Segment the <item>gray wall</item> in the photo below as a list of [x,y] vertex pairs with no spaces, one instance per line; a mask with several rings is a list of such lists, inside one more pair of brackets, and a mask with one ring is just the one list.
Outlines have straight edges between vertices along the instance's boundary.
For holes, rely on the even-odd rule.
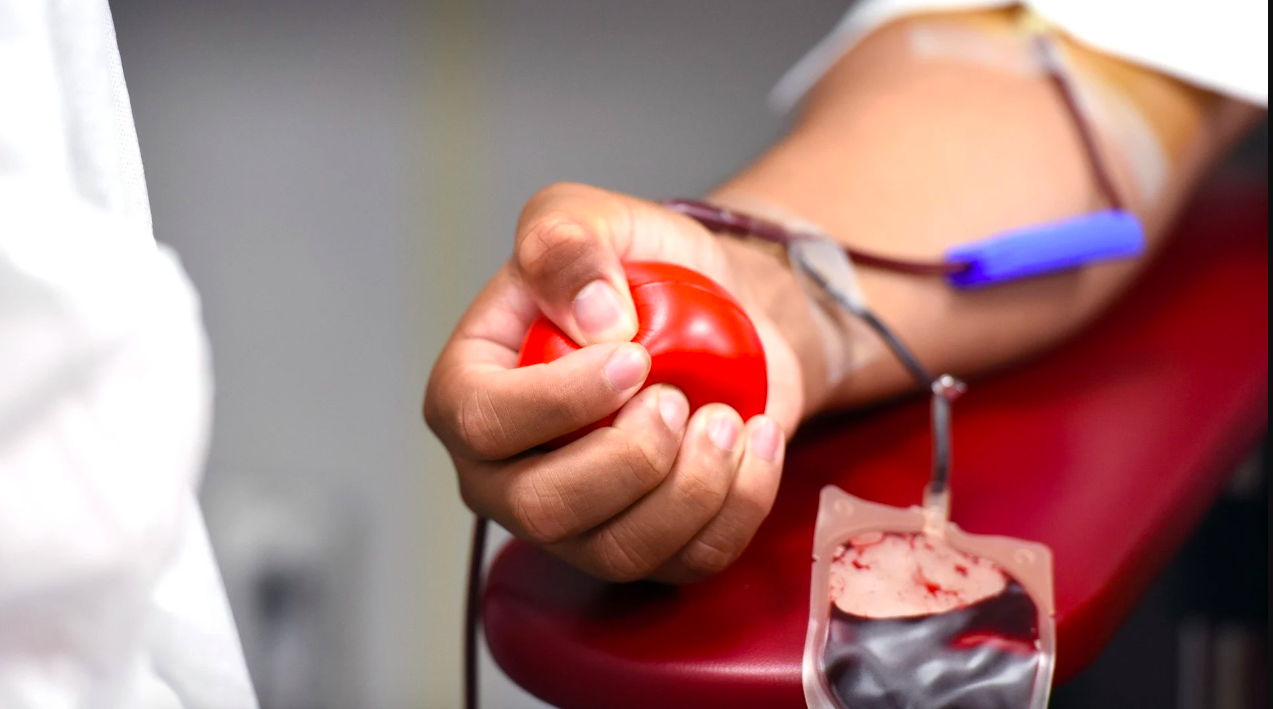
[[[822,0],[776,2],[684,1],[397,2],[390,0],[301,0],[172,2],[116,0],[112,3],[147,173],[157,238],[176,247],[203,296],[217,374],[216,422],[203,499],[252,666],[267,707],[449,707],[458,706],[459,617],[467,527],[447,459],[419,421],[419,401],[431,360],[466,302],[508,253],[521,202],[551,180],[581,180],[649,196],[697,195],[741,165],[779,134],[783,120],[764,108],[765,93],[785,68],[834,23],[845,3]],[[488,670],[488,707],[536,706]]]

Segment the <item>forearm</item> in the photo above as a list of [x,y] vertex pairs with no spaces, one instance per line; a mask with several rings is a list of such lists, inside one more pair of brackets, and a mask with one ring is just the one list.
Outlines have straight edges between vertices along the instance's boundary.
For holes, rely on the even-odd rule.
[[[961,60],[915,56],[908,35],[915,23],[953,23],[993,35],[1014,31],[1006,12],[911,20],[879,30],[840,61],[815,90],[794,130],[767,154],[712,195],[725,204],[765,203],[819,224],[838,238],[871,251],[927,259],[937,259],[948,247],[1009,229],[1060,219],[1105,207],[1073,122],[1047,78]],[[1099,265],[977,292],[957,292],[940,280],[861,269],[862,285],[873,307],[933,370],[969,375],[1048,347],[1090,320],[1131,281],[1147,259]],[[1148,128],[1167,158],[1159,182],[1150,190],[1115,131],[1101,131],[1101,149],[1113,171],[1119,192],[1144,223],[1151,253],[1161,242],[1167,225],[1191,186],[1255,113],[1159,76],[1069,46],[1072,64],[1152,120]],[[876,356],[833,389],[826,388],[826,359],[809,317],[793,311],[790,278],[765,270],[777,261],[748,256],[764,301],[788,333],[805,368],[807,412],[871,401],[903,390],[912,384],[892,357]]]

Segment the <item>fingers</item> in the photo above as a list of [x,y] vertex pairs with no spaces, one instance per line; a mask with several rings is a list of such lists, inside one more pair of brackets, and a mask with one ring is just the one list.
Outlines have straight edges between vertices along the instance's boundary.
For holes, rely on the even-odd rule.
[[773,505],[782,468],[784,440],[781,428],[770,418],[757,415],[745,427],[735,410],[720,404],[704,406],[686,424],[689,406],[683,394],[671,386],[656,385],[639,393],[621,409],[613,425],[596,431],[568,446],[549,453],[493,463],[460,463],[461,491],[466,503],[478,513],[492,518],[517,535],[545,547],[592,574],[618,582],[650,577],[680,584],[723,570],[740,555]]
[[593,574],[612,580],[628,581],[646,577],[660,567],[720,514],[734,484],[744,452],[743,421],[729,406],[715,404],[702,407],[691,419],[672,470],[659,487],[601,527],[554,546],[552,550]]
[[693,264],[711,271],[720,257],[706,231],[686,218],[630,196],[622,195],[583,185],[561,184],[545,188],[528,202],[519,219],[513,267],[545,315],[580,345],[629,340],[637,333],[637,319],[621,260],[661,260]]
[[465,349],[485,346],[480,340],[456,342],[446,359],[449,367],[436,376],[426,401],[426,420],[452,451],[477,460],[497,460],[515,455],[602,419],[620,408],[644,382],[651,366],[649,354],[639,344],[606,344],[582,348],[550,363],[511,369],[470,356]]
[[652,575],[658,580],[675,583],[694,581],[722,570],[732,564],[744,550],[771,509],[779,487],[785,447],[783,429],[767,416],[755,416],[747,424],[747,447],[732,486],[718,514],[667,562]]
[[[638,326],[621,261],[659,260],[690,265],[716,279],[729,275],[723,253],[710,234],[688,219],[639,200],[578,185],[558,185],[543,191],[528,203],[519,222],[516,255],[468,311],[435,369],[425,401],[426,419],[456,460],[463,499],[472,509],[602,577],[623,581],[650,576],[673,581],[689,580],[724,567],[739,555],[772,505],[781,466],[782,434],[770,419],[760,417],[745,425],[735,411],[721,404],[705,406],[690,419],[685,395],[664,384],[640,391],[651,369],[648,352],[630,342]],[[528,326],[540,310],[584,348],[550,363],[517,369],[517,352]],[[548,454],[530,450],[617,411],[614,423]]]
[[672,387],[660,384],[640,392],[621,409],[612,426],[599,429],[561,449],[508,463],[494,463],[461,470],[461,492],[470,508],[499,522],[514,533],[538,544],[553,544],[586,531],[614,516],[660,485],[673,467],[690,408],[684,394]]

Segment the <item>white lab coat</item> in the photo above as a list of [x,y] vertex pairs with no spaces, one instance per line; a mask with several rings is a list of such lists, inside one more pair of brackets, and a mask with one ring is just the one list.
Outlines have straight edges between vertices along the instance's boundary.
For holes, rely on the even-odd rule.
[[1180,0],[863,0],[854,4],[834,30],[785,75],[771,94],[771,103],[784,110],[793,106],[834,63],[858,41],[889,21],[920,13],[1023,5],[1073,38],[1096,49],[1157,70],[1193,84],[1261,106],[1268,106],[1268,2],[1259,0],[1207,0],[1203,2]]
[[0,0],[0,708],[14,709],[252,709],[256,703],[195,496],[208,438],[212,387],[208,352],[196,295],[174,255],[153,239],[144,176],[107,0]]

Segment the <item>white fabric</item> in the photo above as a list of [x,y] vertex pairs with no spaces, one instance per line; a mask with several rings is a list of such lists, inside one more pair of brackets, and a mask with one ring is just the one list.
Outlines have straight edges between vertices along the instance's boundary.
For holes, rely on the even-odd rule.
[[0,708],[17,709],[251,709],[257,705],[195,497],[209,429],[212,378],[197,297],[172,253],[154,242],[135,132],[107,0],[0,0]]
[[862,0],[847,13],[835,30],[784,76],[771,94],[771,103],[784,110],[790,109],[845,52],[873,30],[899,17],[925,12],[1023,5],[1066,32],[1069,36],[1098,50],[1159,70],[1188,82],[1264,107],[1268,101],[1268,3],[1254,0],[1027,0],[1020,3],[1006,0]]

